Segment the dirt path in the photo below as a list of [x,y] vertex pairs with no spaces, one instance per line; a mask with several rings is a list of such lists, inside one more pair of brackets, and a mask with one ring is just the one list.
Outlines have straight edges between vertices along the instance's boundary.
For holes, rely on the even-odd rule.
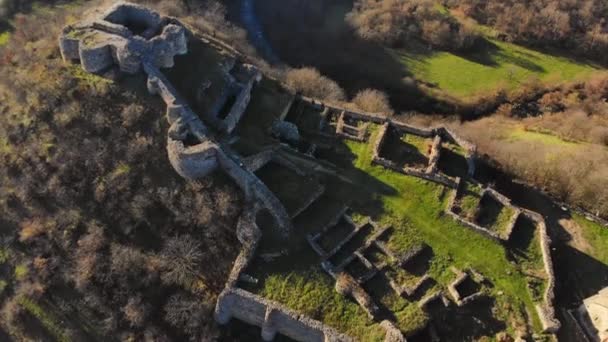
[[558,222],[566,232],[570,235],[570,239],[571,239],[568,243],[570,246],[582,252],[591,253],[593,252],[593,248],[583,236],[582,229],[577,222],[570,218],[563,218],[558,220]]

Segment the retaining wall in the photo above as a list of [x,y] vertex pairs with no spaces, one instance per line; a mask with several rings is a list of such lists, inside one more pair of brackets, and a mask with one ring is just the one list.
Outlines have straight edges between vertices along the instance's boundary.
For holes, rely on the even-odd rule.
[[542,305],[537,305],[536,308],[542,324],[544,332],[551,333],[556,333],[562,325],[556,317],[554,304],[555,300],[555,285],[556,281],[550,247],[551,243],[544,218],[540,214],[524,209],[523,212],[527,217],[537,223],[537,229],[539,229],[541,250],[545,272],[547,276],[547,285],[543,296],[544,302]]
[[233,317],[250,324],[262,327],[262,338],[266,341],[272,341],[277,333],[278,333],[298,341],[309,342],[354,341],[349,337],[339,333],[335,330],[317,321],[295,312],[277,303],[237,288],[227,288],[220,295],[217,302],[215,312],[215,318],[218,323],[226,325]]

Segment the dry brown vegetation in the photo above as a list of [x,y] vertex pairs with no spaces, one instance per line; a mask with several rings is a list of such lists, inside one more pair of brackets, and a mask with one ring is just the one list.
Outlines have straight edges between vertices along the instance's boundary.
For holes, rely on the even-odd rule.
[[608,190],[602,186],[608,178],[608,154],[605,147],[590,144],[572,148],[567,146],[546,144],[540,141],[536,141],[509,139],[504,135],[513,129],[513,124],[519,124],[509,119],[497,117],[483,119],[470,123],[464,124],[459,130],[479,146],[480,151],[499,163],[501,168],[528,182],[548,191],[561,200],[578,205],[602,216],[608,216]]
[[356,94],[352,101],[353,104],[358,108],[364,111],[375,113],[382,113],[388,115],[392,115],[394,112],[390,104],[388,97],[385,93],[375,89],[364,89]]
[[559,200],[578,206],[604,217],[608,217],[608,189],[604,185],[608,176],[608,75],[600,74],[584,83],[572,84],[549,91],[534,87],[534,91],[529,94],[522,93],[504,97],[504,102],[493,115],[480,119],[461,123],[454,117],[436,117],[424,115],[403,116],[398,118],[421,126],[431,126],[439,124],[450,125],[477,145],[480,151],[485,157],[498,163],[502,170],[541,189],[545,190]]
[[[526,102],[515,102],[502,105],[494,116],[458,125],[458,129],[478,145],[481,152],[500,163],[503,169],[526,181],[548,191],[559,199],[580,206],[603,216],[608,216],[608,188],[602,186],[608,178],[608,91],[608,76],[600,75],[586,83],[574,85],[546,93],[535,100]],[[533,137],[513,135],[518,129],[534,133]]]
[[285,77],[285,81],[287,86],[291,91],[302,94],[306,96],[333,101],[341,101],[345,99],[344,91],[340,88],[338,84],[330,79],[320,74],[318,70],[308,67],[297,69],[292,69],[286,72]]
[[472,47],[480,37],[471,26],[459,22],[448,14],[439,11],[437,1],[431,0],[411,0],[407,1],[393,0],[357,0],[352,12],[348,16],[348,20],[362,38],[376,41],[393,46],[404,46],[415,40],[420,40],[432,46],[444,49],[463,50]]
[[[219,334],[211,313],[217,295],[222,288],[239,246],[233,231],[241,206],[240,190],[221,174],[195,184],[186,182],[172,170],[166,156],[166,124],[163,101],[146,93],[144,77],[108,80],[82,72],[77,66],[65,65],[60,58],[56,38],[67,17],[77,18],[84,7],[75,9],[42,11],[16,17],[14,31],[8,44],[0,49],[0,236],[0,254],[10,255],[1,259],[0,278],[8,283],[0,296],[0,328],[17,340],[49,340],[51,335],[73,340],[105,340],[108,335],[131,340],[198,340]],[[32,328],[31,322],[38,319],[46,329]]]
[[608,23],[605,18],[608,11],[608,3],[603,0],[577,0],[567,1],[545,0],[528,1],[508,0],[490,0],[486,1],[468,0],[448,0],[448,6],[458,9],[468,16],[473,18],[482,24],[492,26],[505,35],[505,39],[517,42],[539,46],[549,46],[571,49],[588,57],[592,57],[603,62],[607,62],[605,51],[608,47]]

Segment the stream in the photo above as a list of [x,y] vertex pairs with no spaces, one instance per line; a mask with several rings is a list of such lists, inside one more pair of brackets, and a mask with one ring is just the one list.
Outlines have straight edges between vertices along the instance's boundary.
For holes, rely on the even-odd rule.
[[250,43],[255,47],[260,55],[270,64],[278,64],[280,60],[265,35],[262,26],[259,21],[255,11],[255,0],[241,0],[239,12],[242,25],[246,31],[247,31]]

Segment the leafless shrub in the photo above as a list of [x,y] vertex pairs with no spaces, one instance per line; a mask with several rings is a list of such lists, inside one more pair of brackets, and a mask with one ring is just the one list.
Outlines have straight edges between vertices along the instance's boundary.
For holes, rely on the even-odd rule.
[[95,222],[93,222],[89,225],[87,234],[78,241],[77,245],[75,265],[75,270],[73,276],[76,286],[76,287],[81,289],[86,287],[95,274],[98,266],[99,256],[99,252],[102,247],[104,247],[106,240],[104,236],[103,229],[100,225]]
[[33,239],[41,235],[46,233],[50,228],[50,224],[39,219],[32,219],[26,221],[21,224],[21,229],[19,235],[19,240],[22,242],[28,242]]
[[307,67],[309,68],[292,69],[287,72],[285,76],[286,85],[292,91],[301,93],[306,96],[322,99],[336,101],[340,101],[344,100],[345,96],[344,92],[337,83],[319,73],[317,69]]
[[133,126],[138,123],[141,119],[143,115],[144,111],[144,107],[139,104],[133,103],[123,108],[121,114],[123,121],[123,125],[128,128]]
[[190,294],[180,293],[170,297],[165,307],[165,320],[174,327],[186,332],[189,335],[193,337],[203,337],[207,340],[211,341],[215,337],[217,337],[217,331],[213,324],[206,324],[205,316],[212,314],[213,306],[207,302],[198,300]]
[[145,304],[140,296],[136,296],[129,299],[127,304],[124,306],[122,310],[126,320],[130,323],[132,327],[140,327],[144,324],[149,313],[149,306]]
[[187,287],[190,287],[200,274],[201,264],[204,255],[200,249],[200,243],[187,234],[182,236],[171,238],[165,245],[161,253],[161,257],[164,264],[164,271],[162,275],[162,280],[169,284],[175,284]]
[[388,97],[385,93],[378,90],[372,89],[365,89],[358,92],[352,101],[359,109],[369,112],[376,113],[381,113],[387,115],[392,115],[394,112],[390,105]]

